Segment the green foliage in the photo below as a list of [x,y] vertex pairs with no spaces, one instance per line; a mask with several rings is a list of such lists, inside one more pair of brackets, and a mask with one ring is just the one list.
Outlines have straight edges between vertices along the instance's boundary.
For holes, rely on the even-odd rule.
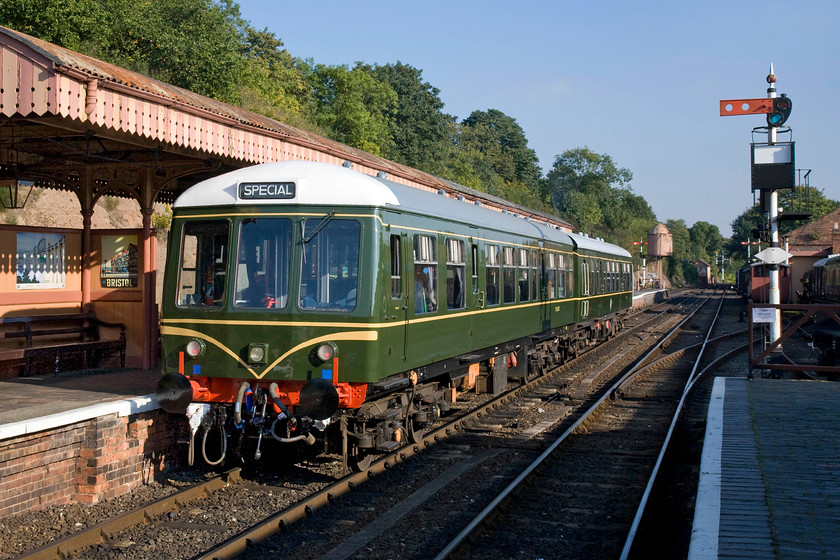
[[13,29],[77,51],[88,52],[89,47],[96,44],[94,33],[99,21],[105,16],[101,2],[92,2],[88,0],[3,0],[0,4],[0,23]]
[[422,71],[409,65],[399,62],[392,64],[370,66],[357,63],[356,68],[366,72],[379,81],[390,86],[397,95],[397,107],[393,119],[389,121],[391,138],[394,143],[382,154],[395,161],[432,173],[441,174],[444,168],[440,154],[445,153],[451,148],[450,131],[455,118],[443,112],[444,105],[439,96],[440,91],[422,79]]
[[240,92],[242,107],[295,126],[310,127],[305,115],[310,99],[311,92],[308,79],[311,69],[307,63],[291,55],[283,46],[283,42],[267,29],[260,31],[245,25],[241,51],[247,62]]
[[0,23],[46,40],[216,99],[236,103],[239,99],[239,90],[246,62],[241,52],[242,35],[245,22],[240,18],[238,5],[229,0],[5,0],[0,6]]
[[718,227],[703,221],[699,221],[689,228],[690,244],[690,248],[693,260],[702,259],[711,264],[714,264],[715,255],[724,247],[724,239],[720,232]]
[[[560,154],[545,179],[523,130],[514,118],[494,109],[474,111],[460,123],[444,112],[439,90],[422,79],[422,70],[400,62],[381,65],[328,66],[292,56],[280,38],[267,29],[259,30],[241,18],[239,7],[233,0],[4,0],[0,5],[0,24],[193,91],[326,136],[349,145],[538,210],[558,214],[586,232],[626,246],[646,236],[657,220],[648,203],[630,189],[631,171],[616,166],[610,156],[579,147]],[[707,255],[711,247],[698,239],[713,232],[697,230],[696,241],[682,222],[685,235],[675,233],[674,251],[683,251],[666,264],[676,275],[696,243],[701,254]],[[169,211],[154,215],[156,229],[168,229]]]
[[536,153],[528,147],[524,132],[514,119],[495,109],[485,111],[474,111],[462,124],[462,143],[467,143],[473,148],[484,154],[495,172],[509,183],[520,182],[533,191],[538,192],[541,174]]
[[548,174],[545,188],[553,206],[562,216],[574,224],[581,230],[604,238],[625,246],[641,238],[645,238],[656,222],[655,214],[643,198],[632,193],[629,183],[632,179],[632,173],[624,168],[618,168],[609,155],[593,153],[588,147],[566,150],[555,159],[554,166]]
[[173,215],[171,205],[166,203],[164,210],[161,212],[156,211],[152,214],[151,219],[152,226],[157,230],[159,234],[162,232],[168,232],[171,226],[172,219]]
[[694,261],[691,257],[690,246],[690,234],[684,220],[680,219],[676,220],[667,220],[665,224],[672,236],[672,243],[673,251],[672,255],[664,259],[665,274],[675,280],[679,280],[682,283],[691,283],[692,270],[696,278],[696,269],[694,266]]
[[[807,186],[799,186],[792,190],[785,190],[779,191],[779,206],[781,211],[796,212],[808,211],[813,215],[807,220],[785,220],[780,222],[779,231],[780,238],[794,230],[814,220],[819,219],[840,207],[840,202],[825,197],[824,192],[818,188]],[[728,253],[737,261],[743,263],[747,261],[748,249],[742,242],[759,240],[753,233],[757,230],[762,229],[769,231],[768,217],[761,212],[760,204],[756,203],[740,214],[732,223],[733,235],[727,246]],[[756,254],[752,247],[748,253]]]
[[360,67],[349,69],[345,66],[331,66],[317,65],[309,77],[312,88],[310,107],[310,120],[329,131],[331,138],[376,155],[393,150],[394,141],[391,135],[392,124],[397,110],[398,98],[396,93],[390,85],[381,82]]

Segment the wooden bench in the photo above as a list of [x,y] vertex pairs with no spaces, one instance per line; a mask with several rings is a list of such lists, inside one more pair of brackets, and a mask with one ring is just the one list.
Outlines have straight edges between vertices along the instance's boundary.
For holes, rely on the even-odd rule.
[[[25,375],[30,375],[33,363],[46,361],[51,364],[56,374],[61,370],[62,361],[74,359],[74,369],[86,369],[90,366],[96,367],[106,356],[120,355],[120,367],[125,367],[125,352],[126,346],[125,325],[121,323],[110,323],[97,319],[93,313],[69,314],[0,318],[0,362],[22,363]],[[111,329],[119,329],[119,339],[102,339],[100,327]],[[76,366],[80,358],[82,367]]]

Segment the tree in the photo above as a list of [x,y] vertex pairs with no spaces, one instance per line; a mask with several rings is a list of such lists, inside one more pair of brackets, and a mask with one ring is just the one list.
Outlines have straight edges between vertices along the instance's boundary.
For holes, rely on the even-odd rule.
[[[811,221],[822,217],[840,207],[840,202],[825,197],[823,191],[814,187],[806,186],[798,186],[793,190],[779,190],[779,208],[782,213],[786,211],[791,212],[808,211],[812,213],[811,217],[806,220],[784,220],[779,223],[779,238]],[[765,231],[764,240],[765,244],[769,242],[769,229],[768,216],[762,212],[758,203],[748,208],[732,221],[733,236],[728,247],[728,252],[741,262],[746,262],[748,253],[747,247],[742,242],[759,240],[759,231]]]
[[666,258],[664,262],[664,274],[676,282],[686,282],[690,283],[696,280],[697,273],[691,253],[690,248],[691,240],[689,230],[684,220],[680,219],[675,220],[671,219],[666,222],[666,226],[672,235],[672,243],[673,251],[672,255]]
[[293,56],[284,48],[283,42],[267,29],[259,31],[250,26],[245,26],[241,52],[248,63],[241,88],[242,104],[245,108],[295,126],[310,127],[305,118],[305,112],[310,100],[310,87],[307,79],[312,70],[307,63]]
[[394,150],[394,141],[391,135],[392,123],[396,115],[398,101],[397,94],[391,86],[376,79],[364,70],[358,67],[351,70],[346,66],[332,66],[316,65],[310,77],[312,95],[309,110],[310,120],[326,129],[334,139],[376,155],[380,155]]
[[563,217],[578,226],[580,230],[600,236],[626,246],[641,237],[645,237],[656,222],[655,214],[643,198],[632,193],[629,183],[632,179],[632,174],[629,170],[617,167],[609,155],[593,153],[588,147],[569,149],[556,158],[553,167],[547,176],[546,189],[553,206]]
[[485,111],[475,111],[461,124],[473,130],[467,137],[473,147],[487,156],[488,162],[498,174],[508,183],[520,182],[535,193],[539,192],[541,172],[535,152],[527,146],[527,140],[523,131],[514,119],[495,109]]
[[245,24],[240,15],[238,6],[230,0],[101,0],[94,2],[79,0],[5,0],[0,6],[0,23],[60,45],[219,100],[235,103],[239,101],[239,87],[245,67],[245,61],[241,53],[242,30]]
[[91,47],[98,43],[94,31],[105,16],[104,8],[100,3],[87,0],[4,0],[0,5],[0,24],[76,51],[89,52]]
[[689,232],[691,245],[691,252],[695,259],[702,259],[711,264],[714,263],[715,256],[724,246],[724,239],[717,226],[703,221],[699,221],[689,228]]
[[382,154],[393,160],[435,174],[441,174],[444,169],[444,161],[440,156],[452,148],[451,135],[451,126],[455,119],[442,111],[444,105],[439,96],[440,90],[423,81],[421,70],[398,61],[394,64],[378,65],[371,66],[357,63],[357,68],[366,72],[381,82],[391,87],[397,94],[397,108],[393,119],[389,121],[391,137],[393,141],[392,149]]

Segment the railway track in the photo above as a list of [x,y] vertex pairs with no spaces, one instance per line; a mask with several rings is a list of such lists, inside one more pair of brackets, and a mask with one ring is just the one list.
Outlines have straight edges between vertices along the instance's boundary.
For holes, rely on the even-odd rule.
[[[592,349],[554,375],[547,375],[488,402],[426,435],[423,439],[373,463],[368,470],[330,483],[302,500],[279,496],[289,488],[274,488],[274,510],[279,512],[243,531],[221,530],[221,522],[201,522],[204,506],[185,506],[180,509],[198,519],[181,514],[180,529],[186,536],[174,536],[184,541],[183,556],[161,555],[170,558],[229,558],[248,550],[248,558],[281,554],[286,557],[379,557],[382,545],[370,545],[395,531],[399,534],[439,532],[438,539],[451,533],[451,527],[432,526],[429,531],[404,529],[417,525],[417,517],[440,520],[439,514],[420,512],[447,495],[456,507],[448,506],[447,519],[473,515],[477,501],[462,479],[475,477],[483,495],[514,477],[516,468],[531,462],[542,447],[547,431],[571,422],[574,410],[591,405],[595,388],[604,384],[626,368],[634,350],[643,348],[657,334],[653,322],[667,323],[669,329],[682,316],[681,305],[673,301],[661,312],[648,311],[628,320],[628,329],[613,341],[612,349],[606,345]],[[131,545],[115,548],[107,543],[142,543],[134,531],[175,532],[179,523],[161,521],[160,515],[145,515],[145,527],[127,531],[127,536],[106,529],[99,545],[77,554],[77,558],[111,558],[131,550]],[[190,534],[216,532],[220,542],[205,553],[188,550]],[[279,531],[284,535],[257,547],[258,542]],[[429,460],[411,461],[411,456],[422,451]],[[433,550],[443,550],[447,542],[441,540]],[[66,542],[56,557],[71,550]],[[157,557],[147,549],[142,553],[147,558]],[[238,493],[235,484],[223,491]],[[323,526],[327,537],[315,527]],[[355,489],[354,493],[341,498],[346,492]],[[472,502],[464,509],[461,501]],[[224,540],[233,531],[235,537]],[[459,490],[450,490],[453,483]],[[415,546],[403,543],[402,548]]]
[[[566,431],[437,555],[438,560],[457,556],[468,558],[488,557],[625,558],[630,556],[637,530],[688,389],[700,371],[696,366],[709,341],[723,347],[722,355],[731,356],[733,351],[744,351],[742,345],[730,333],[713,340],[708,336],[714,327],[714,320],[708,322],[709,331],[702,345],[694,342],[701,324],[705,327],[710,310],[702,310],[687,320],[690,324],[674,330],[666,339],[673,351],[651,362],[644,358]],[[648,557],[645,552],[636,551],[636,557]],[[527,540],[515,536],[529,534]]]

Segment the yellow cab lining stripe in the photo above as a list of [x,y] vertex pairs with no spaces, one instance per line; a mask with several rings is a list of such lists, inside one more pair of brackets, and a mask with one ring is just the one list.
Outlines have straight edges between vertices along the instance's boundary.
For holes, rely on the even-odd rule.
[[443,315],[435,315],[385,323],[322,322],[284,321],[274,321],[270,319],[260,320],[187,319],[162,319],[163,328],[177,328],[166,326],[176,324],[206,324],[236,326],[312,327],[341,328],[380,329],[452,319],[462,318],[473,315],[477,315],[535,307],[542,305],[553,305],[563,303],[597,299],[630,294],[630,291],[624,291],[585,297],[558,299],[512,305],[497,304],[492,307]]
[[278,364],[292,354],[302,349],[327,341],[364,341],[373,342],[378,340],[378,331],[360,331],[332,333],[304,341],[290,349],[265,368],[262,373],[258,373],[229,348],[216,339],[202,332],[178,327],[162,326],[162,334],[183,336],[200,338],[209,342],[216,346],[232,357],[245,368],[257,379],[261,379]]

